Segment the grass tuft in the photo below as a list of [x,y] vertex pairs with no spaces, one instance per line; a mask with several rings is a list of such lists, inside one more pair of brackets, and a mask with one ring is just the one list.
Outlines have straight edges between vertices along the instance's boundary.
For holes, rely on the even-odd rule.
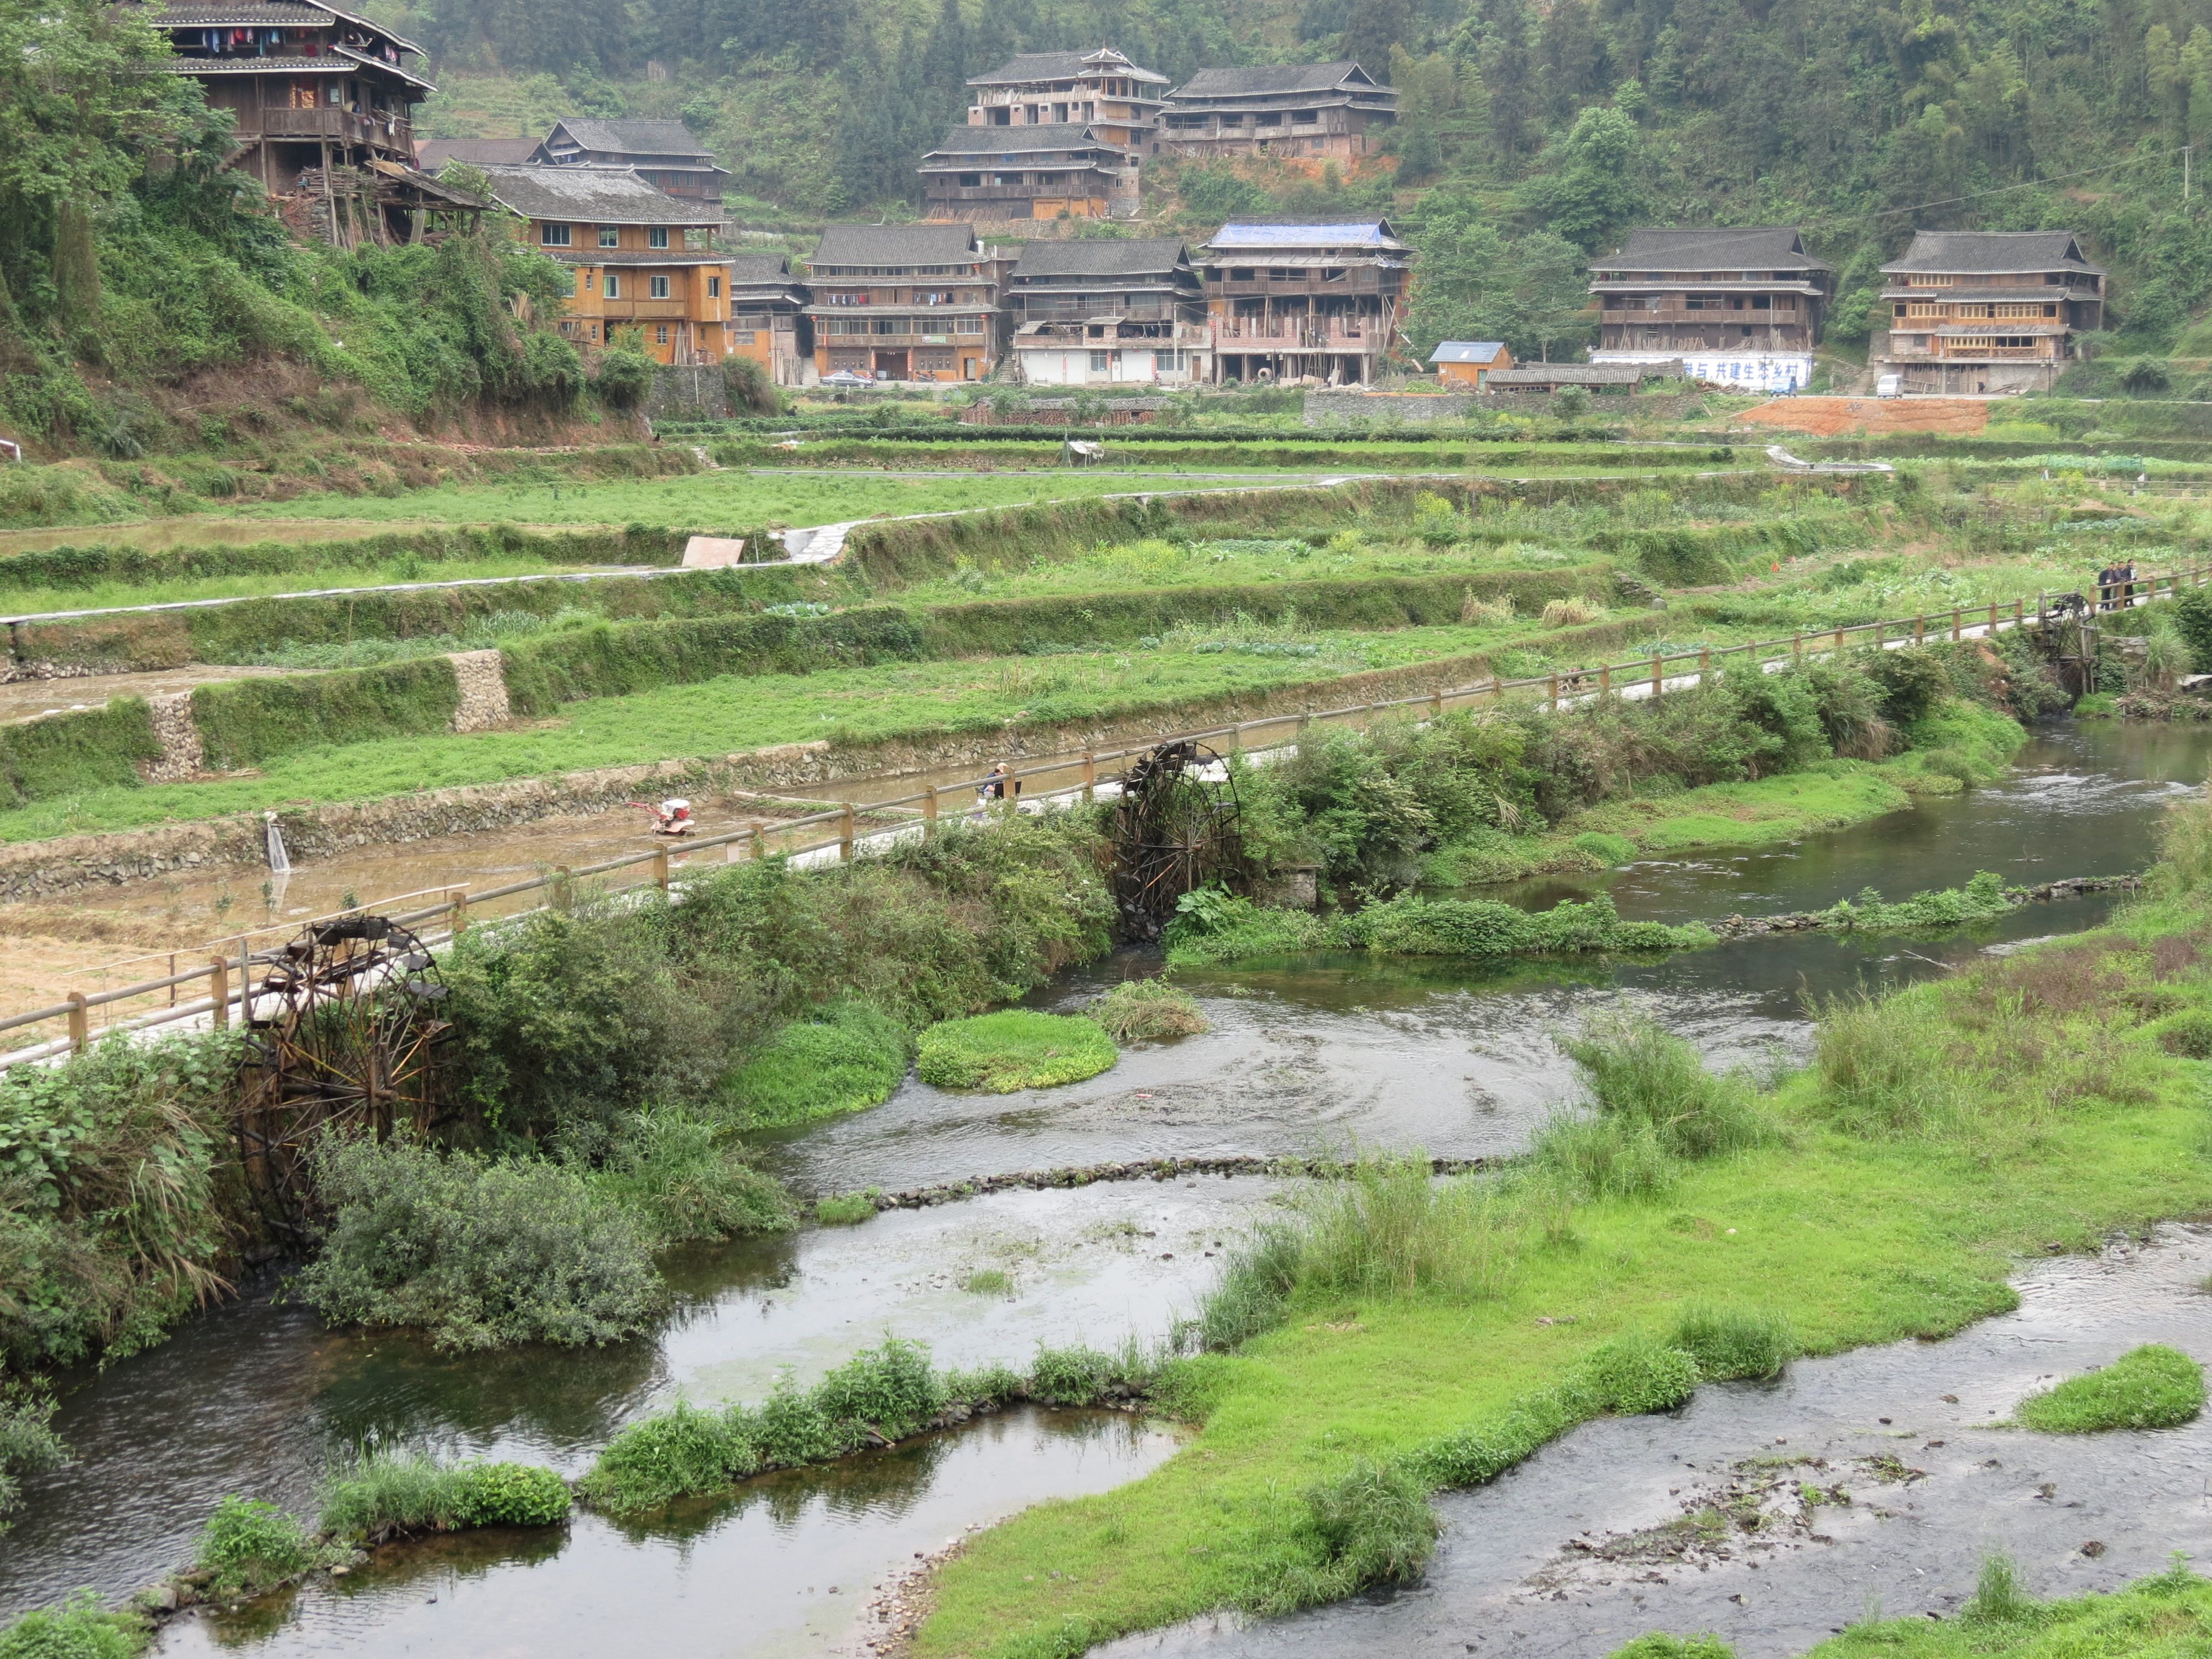
[[1979,1624],[2017,1623],[2033,1615],[2039,1605],[2026,1588],[2015,1563],[2002,1553],[1992,1553],[1984,1559],[1978,1577],[1976,1592],[1960,1609],[1961,1620]]
[[149,1644],[150,1632],[144,1619],[131,1613],[107,1611],[96,1591],[87,1589],[76,1591],[60,1607],[30,1611],[0,1632],[0,1659],[136,1659]]
[[2022,1401],[2016,1416],[2024,1427],[2044,1432],[2081,1433],[2123,1429],[2142,1430],[2176,1427],[2197,1419],[2207,1400],[2203,1367],[2180,1351],[2160,1345],[2147,1345],[2127,1352],[2111,1365],[2066,1381]]
[[1764,1380],[1778,1376],[1799,1348],[1789,1321],[1778,1314],[1697,1302],[1684,1310],[1672,1338],[1672,1346],[1693,1356],[1701,1376],[1709,1380],[1753,1379]]
[[1153,1041],[1204,1033],[1212,1028],[1193,994],[1162,978],[1121,981],[1090,1009],[1090,1015],[1115,1042]]
[[1076,1082],[1109,1069],[1119,1056],[1113,1040],[1094,1019],[1017,1009],[939,1023],[923,1032],[916,1068],[922,1080],[941,1087],[1005,1093]]
[[393,1538],[490,1526],[551,1526],[568,1520],[571,1498],[565,1483],[552,1470],[511,1462],[446,1465],[422,1453],[404,1449],[367,1448],[360,1452],[349,1469],[328,1475],[319,1489],[319,1527],[327,1534],[359,1542],[380,1543]]
[[1301,1532],[1317,1560],[1299,1563],[1272,1576],[1251,1606],[1254,1612],[1278,1615],[1376,1587],[1417,1583],[1432,1553],[1440,1526],[1419,1479],[1403,1468],[1360,1457],[1341,1474],[1313,1485],[1304,1492]]
[[1716,1635],[1707,1632],[1683,1638],[1660,1632],[1651,1632],[1638,1638],[1613,1652],[1609,1659],[1736,1659],[1735,1650]]
[[204,1594],[210,1601],[234,1601],[264,1594],[301,1576],[316,1565],[321,1553],[301,1520],[274,1504],[234,1495],[222,1498],[204,1528],[195,1560],[195,1570],[206,1576]]
[[817,1200],[813,1207],[813,1216],[817,1224],[824,1225],[853,1225],[872,1220],[879,1213],[878,1200],[880,1195],[879,1189],[870,1188],[865,1191],[831,1195]]

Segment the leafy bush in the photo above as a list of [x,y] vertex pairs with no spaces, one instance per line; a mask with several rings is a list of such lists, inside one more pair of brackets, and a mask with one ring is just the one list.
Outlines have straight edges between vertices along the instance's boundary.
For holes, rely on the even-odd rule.
[[88,1589],[76,1591],[60,1608],[29,1611],[0,1632],[0,1659],[136,1659],[146,1648],[149,1635],[143,1620],[131,1614],[106,1611],[96,1592]]
[[2027,1428],[2045,1432],[2081,1433],[2119,1429],[2142,1430],[2175,1427],[2197,1419],[2205,1405],[2206,1387],[2202,1367],[2190,1357],[2167,1346],[2147,1345],[2127,1352],[2111,1365],[2065,1381],[2021,1401],[2016,1416]]
[[0,1081],[0,1358],[17,1368],[76,1363],[100,1354],[118,1358],[158,1339],[169,1323],[222,1285],[213,1267],[226,1237],[213,1173],[224,1139],[222,1113],[236,1072],[238,1040],[227,1033],[139,1043],[115,1038],[55,1066],[19,1066]]
[[644,402],[650,392],[657,368],[655,362],[647,352],[633,348],[620,347],[601,353],[592,381],[592,390],[609,407],[625,411],[635,410]]
[[732,1078],[726,1092],[747,1127],[787,1127],[872,1107],[886,1100],[905,1075],[913,1047],[904,1027],[863,1002],[847,1000],[832,1004],[815,1020],[786,1025]]
[[653,1268],[647,1235],[627,1212],[599,1197],[577,1171],[543,1161],[495,1161],[462,1152],[442,1152],[404,1140],[325,1142],[313,1164],[317,1193],[334,1216],[321,1253],[293,1282],[296,1291],[333,1323],[423,1326],[441,1348],[483,1349],[531,1340],[575,1346],[617,1341],[641,1332],[665,1305],[665,1290]]
[[737,1236],[787,1231],[796,1224],[796,1212],[778,1182],[746,1164],[738,1146],[724,1144],[714,1128],[676,1108],[653,1106],[620,1125],[616,1142],[604,1165],[588,1176],[594,1191],[632,1214],[657,1245],[726,1239]]
[[1863,665],[1864,673],[1875,687],[1881,716],[1893,726],[1909,726],[1930,714],[1938,700],[1952,692],[1952,681],[1936,653],[1924,647],[1910,647],[1865,655]]
[[917,1075],[936,1086],[1000,1093],[1062,1085],[1092,1076],[1110,1067],[1119,1056],[1113,1041],[1095,1020],[1079,1016],[1053,1015],[1029,1010],[1007,1010],[996,1013],[943,1022],[927,1030],[921,1036],[917,1061]]
[[1700,1379],[1697,1359],[1682,1349],[1662,1344],[1642,1333],[1632,1333],[1593,1351],[1572,1369],[1568,1386],[1585,1394],[1598,1408],[1621,1415],[1636,1415],[1672,1410],[1688,1401]]
[[489,1526],[544,1526],[558,1524],[568,1518],[571,1502],[566,1484],[551,1470],[510,1462],[447,1465],[417,1452],[392,1449],[366,1449],[348,1472],[326,1478],[319,1490],[319,1525],[326,1534],[376,1544],[392,1538]]
[[1091,1009],[1089,1015],[1118,1042],[1168,1038],[1204,1033],[1212,1028],[1194,996],[1164,978],[1121,981]]
[[0,1534],[7,1530],[8,1518],[20,1502],[19,1474],[49,1471],[64,1466],[70,1459],[69,1449],[50,1425],[57,1405],[49,1389],[37,1383],[15,1381],[0,1383]]
[[1529,912],[1498,901],[1432,899],[1409,893],[1362,910],[1334,930],[1337,940],[1388,954],[1485,957],[1680,949],[1710,943],[1711,935],[1701,927],[1620,921],[1609,894],[1586,902],[1564,901],[1547,911]]
[[1672,1346],[1692,1355],[1702,1376],[1712,1380],[1746,1378],[1763,1380],[1777,1376],[1798,1351],[1796,1340],[1788,1321],[1778,1315],[1741,1309],[1693,1304],[1683,1312],[1670,1342]]
[[[1163,935],[1170,967],[1203,966],[1317,949],[1328,935],[1324,923],[1308,911],[1259,907],[1244,898],[1212,890],[1203,906],[1182,903]],[[1184,902],[1200,897],[1196,892],[1184,896]]]
[[272,1504],[232,1495],[222,1498],[204,1528],[195,1560],[196,1570],[209,1576],[204,1593],[212,1601],[234,1601],[264,1594],[311,1570],[320,1559],[317,1547],[299,1519]]

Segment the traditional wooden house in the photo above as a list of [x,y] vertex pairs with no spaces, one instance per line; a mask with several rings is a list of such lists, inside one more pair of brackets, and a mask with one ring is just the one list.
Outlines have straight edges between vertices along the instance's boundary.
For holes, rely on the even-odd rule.
[[160,67],[200,81],[210,106],[232,114],[235,146],[232,164],[258,178],[295,228],[347,246],[361,240],[405,240],[421,233],[423,210],[471,210],[483,205],[439,186],[416,169],[412,107],[435,88],[410,64],[422,50],[386,26],[312,0],[243,0],[243,3],[151,6],[143,15],[169,38],[175,55]]
[[792,274],[788,258],[781,254],[739,254],[729,258],[728,355],[748,356],[762,364],[777,386],[799,386],[812,351],[812,330],[805,312],[809,292]]
[[1508,347],[1500,342],[1440,342],[1429,358],[1443,386],[1483,390],[1492,373],[1512,370],[1515,362]]
[[1117,51],[1103,48],[1087,53],[1070,52],[1019,54],[997,71],[969,79],[969,124],[981,126],[1087,125],[1133,157],[1148,148],[1157,127],[1166,76],[1137,66]]
[[1367,384],[1376,377],[1395,337],[1413,254],[1386,219],[1348,221],[1250,220],[1227,222],[1199,252],[1213,333],[1217,381],[1302,380],[1328,384]]
[[2103,327],[2106,271],[2085,260],[2075,234],[2065,232],[1918,232],[1903,257],[1884,266],[1887,335],[1876,339],[1873,359],[1882,374],[1898,376],[1898,390],[1907,393],[1996,394],[2047,389],[2078,356],[2075,335]]
[[990,254],[967,224],[833,224],[827,227],[807,266],[811,300],[804,314],[812,327],[816,368],[823,375],[845,370],[891,380],[973,381],[988,377],[1002,352],[1004,331],[999,295],[1006,262]]
[[718,204],[729,173],[717,165],[712,151],[697,141],[680,120],[601,119],[573,117],[556,121],[538,148],[534,159],[548,166],[581,166],[630,168],[647,183],[673,196]]
[[1776,392],[1802,390],[1812,377],[1813,356],[1833,288],[1833,268],[1806,252],[1799,231],[1785,228],[1650,228],[1633,230],[1615,255],[1590,261],[1590,290],[1600,306],[1601,340],[1590,356],[1593,363],[1661,363],[1677,359],[1690,377],[1715,384]]
[[1194,385],[1212,379],[1211,331],[1201,284],[1180,240],[1173,239],[1112,240],[1074,239],[1029,242],[1008,277],[1004,298],[1013,324],[1012,349],[1024,381],[1036,386]]
[[1015,127],[955,126],[920,165],[927,218],[948,222],[1104,217],[1134,211],[1137,185],[1133,157],[1104,139],[1087,123]]
[[1203,69],[1167,96],[1155,152],[1200,159],[1255,155],[1354,160],[1380,152],[1382,134],[1396,120],[1396,92],[1375,82],[1356,62],[1344,60],[1322,64]]
[[712,246],[712,234],[721,225],[719,210],[669,196],[625,168],[531,166],[483,168],[494,199],[519,217],[518,236],[573,270],[575,287],[559,325],[562,332],[587,350],[605,347],[619,331],[635,328],[644,350],[665,364],[718,363],[728,351],[730,255]]

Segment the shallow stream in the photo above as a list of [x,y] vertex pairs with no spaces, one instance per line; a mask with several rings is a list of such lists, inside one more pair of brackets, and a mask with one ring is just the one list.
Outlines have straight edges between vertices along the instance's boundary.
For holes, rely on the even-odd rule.
[[[58,1425],[80,1461],[29,1484],[29,1503],[0,1551],[0,1615],[53,1601],[80,1583],[121,1595],[179,1564],[212,1503],[234,1491],[311,1509],[315,1474],[335,1453],[371,1436],[580,1471],[619,1425],[677,1397],[759,1399],[787,1366],[803,1382],[888,1333],[929,1342],[940,1365],[1025,1361],[1038,1344],[1157,1339],[1196,1304],[1236,1231],[1278,1189],[1261,1178],[1213,1178],[1016,1192],[690,1255],[675,1265],[681,1306],[656,1340],[584,1354],[441,1357],[412,1336],[333,1333],[263,1294],[196,1319],[167,1344],[68,1389]],[[993,1173],[1172,1153],[1261,1153],[1422,1146],[1435,1155],[1510,1154],[1573,1088],[1552,1035],[1609,1002],[1637,1002],[1725,1063],[1802,1050],[1805,997],[1927,975],[2006,942],[2091,926],[2108,908],[2094,898],[2036,907],[1944,940],[1798,936],[1746,940],[1659,962],[1472,970],[1467,963],[1329,957],[1192,978],[1216,1029],[1172,1046],[1133,1049],[1100,1079],[1044,1094],[951,1096],[911,1080],[882,1109],[769,1141],[769,1163],[806,1191],[902,1188]],[[162,1651],[532,1653],[533,1659],[647,1650],[665,1655],[824,1653],[858,1641],[866,1590],[957,1534],[1048,1496],[1096,1491],[1138,1476],[1172,1452],[1168,1432],[1113,1413],[1018,1412],[827,1470],[790,1472],[646,1528],[580,1517],[566,1533],[486,1534],[386,1551],[362,1573],[230,1618],[181,1621],[163,1637]],[[1670,919],[1823,906],[1872,882],[1893,897],[1993,868],[2015,880],[2139,870],[2163,804],[2203,777],[2212,733],[2105,726],[2040,737],[2009,783],[1771,854],[1653,865],[1526,890],[1528,902],[1609,887],[1626,914]],[[1049,987],[1040,1004],[1079,1006],[1115,977],[1157,970],[1157,957],[1130,954]],[[1598,1425],[1545,1456],[1565,1455],[1593,1431],[1664,1437],[1679,1424]],[[1894,1527],[1869,1531],[1869,1561],[1902,1559]],[[1705,1390],[1690,1416],[1734,1409],[1743,1391]],[[1787,1434],[1791,1395],[1761,1395]],[[1449,1551],[1435,1583],[1457,1583]]]

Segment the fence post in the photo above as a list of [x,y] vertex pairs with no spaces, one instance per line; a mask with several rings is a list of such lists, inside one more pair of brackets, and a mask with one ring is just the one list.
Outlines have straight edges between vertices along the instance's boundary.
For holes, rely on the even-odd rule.
[[1878,618],[1872,625],[1874,629],[1874,648],[1878,653],[1886,648],[1885,636],[1886,629],[1885,624]]
[[1793,665],[1802,666],[1803,648],[1803,637],[1802,629],[1793,630],[1791,647]]
[[1557,714],[1559,707],[1559,678],[1555,672],[1549,676],[1547,698],[1549,711]]
[[1924,641],[1924,614],[1915,616],[1913,641],[1916,647]]
[[1664,658],[1656,654],[1653,660],[1651,687],[1651,696],[1655,701],[1663,694],[1663,670]]
[[1999,606],[1997,602],[1992,601],[1990,605],[1986,636],[1993,639],[1998,629],[1998,617]]
[[1711,647],[1701,647],[1698,655],[1698,676],[1701,684],[1710,677],[1711,665]]
[[839,857],[841,862],[849,862],[854,855],[856,826],[856,816],[854,805],[849,802],[843,805],[839,830]]
[[936,832],[939,807],[939,788],[935,786],[927,786],[924,792],[923,813],[926,840],[933,837]]
[[573,902],[572,878],[570,867],[564,865],[556,867],[549,882],[550,908],[565,912],[570,908]]
[[451,912],[450,932],[456,939],[465,932],[469,925],[467,890],[464,887],[450,890],[450,903]]
[[756,862],[765,860],[766,854],[764,827],[763,821],[754,820],[750,828],[750,849],[752,860]]
[[1611,668],[1609,664],[1601,664],[1600,669],[1600,696],[1609,695],[1611,690]]
[[1839,627],[1835,632],[1833,654],[1839,665],[1844,656],[1845,647],[1845,629]]
[[1440,719],[1444,712],[1444,695],[1441,688],[1432,690],[1431,696],[1431,703],[1432,717]]
[[1082,763],[1082,798],[1086,805],[1095,801],[1096,774],[1096,756],[1092,751],[1085,751]]
[[250,962],[250,951],[247,939],[242,936],[237,940],[238,992],[240,1021],[241,1025],[250,1025],[252,1022],[252,990]]
[[1951,618],[1950,629],[1950,638],[1953,642],[1958,641],[1961,636],[1960,629],[1962,611],[1960,607],[1954,607]]
[[209,994],[213,1002],[212,1025],[216,1030],[227,1030],[229,1024],[229,965],[226,958],[219,956],[210,959],[209,969]]
[[71,991],[65,998],[69,1005],[68,1023],[68,1036],[73,1052],[82,1054],[88,1045],[88,1012],[86,993]]
[[2039,590],[2038,604],[2038,623],[2039,629],[2047,623],[2047,591]]
[[665,894],[670,886],[670,864],[669,853],[665,845],[659,845],[653,850],[653,879],[659,890]]
[[2014,617],[2015,631],[2024,627],[2024,599],[2016,598],[2014,606],[2015,613]]

